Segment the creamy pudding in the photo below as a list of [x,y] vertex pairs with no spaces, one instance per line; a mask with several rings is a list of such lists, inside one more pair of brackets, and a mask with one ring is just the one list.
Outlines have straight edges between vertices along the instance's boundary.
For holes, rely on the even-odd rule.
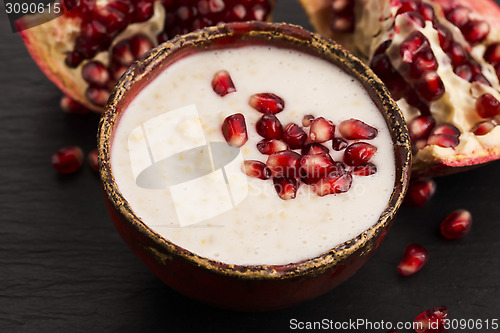
[[[301,52],[284,48],[257,46],[199,52],[178,60],[169,66],[137,94],[122,114],[114,133],[111,151],[111,167],[117,186],[135,213],[147,226],[166,239],[198,255],[230,264],[252,265],[293,263],[314,257],[358,235],[376,223],[389,202],[395,183],[395,160],[390,133],[385,120],[361,83],[327,61]],[[374,138],[345,140],[347,145],[368,144],[377,148],[368,163],[377,169],[364,175],[356,175],[356,164],[344,166],[351,180],[347,189],[335,194],[319,193],[318,187],[298,181],[298,191],[291,197],[277,196],[276,181],[247,176],[242,170],[243,161],[258,161],[269,164],[270,156],[263,154],[257,145],[264,139],[257,131],[256,124],[264,115],[252,105],[251,96],[270,92],[284,101],[284,109],[275,114],[286,131],[291,123],[296,124],[311,138],[309,119],[322,117],[335,126],[335,137],[340,139],[339,125],[346,120],[355,119],[377,130]],[[245,121],[247,137],[235,147],[227,144],[227,138],[221,129],[227,118],[241,113]],[[226,94],[217,93],[211,82],[219,71],[227,71],[236,89]],[[322,144],[334,161],[346,161],[346,147],[330,138]],[[293,149],[300,156],[303,149]]]

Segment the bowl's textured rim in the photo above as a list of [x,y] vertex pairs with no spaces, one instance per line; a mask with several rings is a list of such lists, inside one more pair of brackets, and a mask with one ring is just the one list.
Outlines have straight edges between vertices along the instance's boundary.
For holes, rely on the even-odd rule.
[[[98,147],[101,183],[107,197],[122,216],[139,232],[153,241],[162,251],[151,247],[147,250],[160,261],[165,262],[171,260],[174,256],[178,256],[197,266],[218,274],[245,279],[279,279],[292,278],[305,275],[319,275],[362,248],[362,254],[369,253],[377,245],[369,241],[387,228],[402,203],[408,185],[411,161],[411,152],[409,135],[401,112],[383,83],[366,65],[336,43],[306,30],[301,27],[284,23],[247,22],[223,24],[180,36],[164,43],[153,49],[130,67],[115,86],[99,124],[98,139]],[[389,126],[393,129],[392,138],[394,146],[396,165],[401,165],[400,169],[396,168],[395,186],[389,202],[377,222],[358,236],[323,253],[316,257],[301,262],[284,265],[239,265],[227,264],[197,255],[167,240],[152,230],[135,215],[130,205],[118,190],[110,167],[110,145],[113,127],[118,119],[117,107],[119,103],[135,83],[143,79],[148,80],[147,75],[172,54],[185,47],[205,47],[210,44],[228,38],[232,40],[254,42],[261,41],[277,41],[299,49],[306,47],[317,52],[326,59],[334,62],[345,70],[358,78],[372,93],[375,103],[381,103],[378,108],[387,110],[383,114]]]

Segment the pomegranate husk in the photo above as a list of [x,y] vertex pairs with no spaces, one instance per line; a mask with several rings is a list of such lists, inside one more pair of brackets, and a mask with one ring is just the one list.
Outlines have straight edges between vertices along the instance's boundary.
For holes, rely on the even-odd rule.
[[[414,158],[412,166],[412,176],[417,177],[428,176],[432,177],[452,174],[470,170],[490,162],[500,159],[500,146],[478,150],[465,154],[455,154],[451,156],[439,156],[435,154],[424,159],[420,159]],[[330,7],[332,0],[299,0],[316,32],[334,40],[359,57],[366,60],[366,57],[358,52],[354,47],[352,33],[341,33],[333,32],[330,27],[330,23],[333,17]],[[491,27],[491,34],[500,40],[500,7],[492,0],[484,0],[480,1],[472,0],[453,0],[458,5],[463,5],[471,9],[481,16]],[[449,3],[450,0],[431,0],[439,5]]]
[[[86,97],[85,90],[88,85],[83,79],[81,75],[81,68],[82,64],[75,68],[68,67],[65,63],[66,53],[71,49],[67,49],[63,52],[54,48],[52,44],[46,41],[58,41],[59,46],[68,45],[73,45],[76,37],[81,19],[72,15],[71,11],[66,14],[55,18],[57,15],[44,14],[26,15],[17,20],[15,24],[24,43],[31,56],[42,71],[63,93],[69,96],[91,110],[98,112],[102,112],[104,108],[94,104]],[[271,10],[265,19],[267,21],[271,21],[275,0],[270,0]],[[126,35],[128,29],[125,29],[121,34]],[[155,9],[160,1],[155,0]],[[144,25],[149,21],[139,23]],[[106,1],[107,4],[112,1]],[[102,5],[106,5],[103,1]],[[33,27],[28,29],[25,27]]]

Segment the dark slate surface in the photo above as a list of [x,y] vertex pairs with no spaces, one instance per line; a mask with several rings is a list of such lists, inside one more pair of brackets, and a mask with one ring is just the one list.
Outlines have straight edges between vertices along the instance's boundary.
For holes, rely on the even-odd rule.
[[[96,175],[87,166],[75,175],[63,177],[56,174],[50,164],[50,155],[60,147],[73,144],[81,145],[88,153],[95,145],[95,133],[98,116],[69,116],[60,111],[58,104],[60,93],[43,75],[30,58],[19,37],[11,32],[6,16],[2,11],[0,26],[0,111],[0,150],[2,154],[0,161],[0,332],[186,332],[265,332],[288,331],[291,318],[306,321],[328,319],[339,321],[362,318],[372,321],[410,321],[423,310],[438,305],[448,305],[451,317],[459,319],[491,319],[500,317],[500,270],[498,257],[500,228],[500,163],[495,163],[467,173],[439,179],[437,195],[429,205],[422,209],[402,208],[395,226],[377,253],[355,276],[332,292],[318,299],[287,310],[268,313],[236,313],[211,307],[186,298],[171,290],[150,273],[126,246],[115,231],[105,210]],[[466,238],[456,241],[445,241],[438,234],[439,221],[456,208],[468,208],[474,216],[473,230]],[[411,241],[423,244],[430,253],[429,263],[418,275],[402,279],[395,270],[405,248]],[[308,26],[305,16],[293,0],[281,0],[276,10],[276,19]]]

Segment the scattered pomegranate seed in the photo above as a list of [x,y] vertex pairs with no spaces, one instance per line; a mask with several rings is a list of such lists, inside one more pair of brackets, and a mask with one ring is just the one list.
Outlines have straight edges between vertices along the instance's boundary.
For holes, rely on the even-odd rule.
[[488,93],[486,93],[478,98],[476,102],[476,109],[479,115],[483,118],[488,118],[493,117],[499,114],[500,112],[500,102],[492,95]]
[[498,42],[493,44],[489,45],[484,54],[484,59],[488,62],[492,64],[496,64],[500,63],[500,42]]
[[106,86],[110,79],[109,71],[101,62],[97,61],[92,61],[85,64],[82,69],[82,76],[86,82],[100,86]]
[[346,139],[351,140],[365,139],[370,140],[375,138],[378,133],[377,129],[359,120],[351,118],[340,123],[339,127],[339,131],[342,136]]
[[441,233],[445,238],[450,239],[457,239],[462,237],[466,235],[470,231],[472,223],[472,217],[469,211],[464,209],[460,209],[453,212],[444,219],[440,225],[440,229]]
[[414,328],[417,333],[443,333],[447,331],[444,326],[444,322],[448,317],[448,311],[447,307],[443,306],[438,306],[425,311],[417,316],[413,321],[414,323]]
[[301,152],[302,155],[312,155],[325,154],[329,154],[329,149],[326,147],[318,143],[313,143],[305,145],[302,149]]
[[284,177],[288,178],[297,177],[300,165],[301,156],[297,153],[293,151],[289,150],[277,152],[268,157],[266,164],[272,172],[273,177]]
[[245,160],[243,164],[243,172],[248,176],[265,180],[269,179],[271,176],[271,170],[262,162],[254,160]]
[[415,82],[415,87],[420,96],[429,102],[434,101],[438,99],[444,95],[445,91],[444,83],[439,76],[435,71],[429,71],[424,74],[423,77]]
[[274,177],[273,179],[274,187],[278,195],[281,199],[286,200],[294,199],[296,196],[296,194],[300,185],[298,181],[294,178],[290,178]]
[[321,178],[325,176],[330,172],[334,165],[334,161],[329,154],[318,154],[314,155],[304,155],[300,160],[300,164],[301,168],[306,174],[308,176],[312,178]]
[[425,205],[434,195],[436,190],[436,185],[435,181],[431,179],[426,178],[424,179],[420,179],[412,180],[409,185],[407,193],[404,201],[405,205],[415,207],[421,207]]
[[285,104],[284,100],[280,97],[272,93],[258,93],[260,94],[255,94],[250,97],[249,101],[249,105],[253,108],[262,113],[266,114],[270,113],[271,114],[275,114],[284,110]]
[[471,45],[475,45],[485,40],[488,35],[490,31],[490,27],[488,23],[484,21],[470,21],[462,28],[462,32],[465,38]]
[[377,166],[372,163],[366,163],[368,164],[356,166],[353,171],[352,173],[353,175],[362,176],[369,176],[375,174],[377,171]]
[[416,141],[422,139],[427,139],[430,133],[435,125],[435,120],[430,116],[419,116],[412,120],[408,125],[409,134],[412,141]]
[[491,132],[494,128],[500,124],[500,122],[498,119],[494,118],[494,119],[483,121],[476,124],[471,130],[475,135],[480,136],[485,135]]
[[248,138],[245,120],[244,116],[239,113],[238,114],[234,114],[227,117],[224,121],[222,125],[222,132],[225,139],[229,144],[237,147],[241,147],[247,142]]
[[269,139],[276,139],[278,140],[282,138],[283,134],[283,128],[281,123],[278,118],[274,115],[270,114],[265,114],[257,121],[256,126],[257,133],[263,137]]
[[303,117],[302,124],[305,127],[309,127],[314,119],[314,116],[310,115],[306,115]]
[[87,159],[90,166],[94,171],[98,171],[99,170],[98,157],[98,153],[97,149],[94,149],[88,154]]
[[344,173],[339,175],[337,174],[330,174],[313,185],[316,193],[320,196],[324,196],[330,194],[336,194],[343,193],[347,192],[350,188],[352,184],[352,175],[349,173]]
[[257,145],[258,150],[263,154],[268,155],[270,155],[280,151],[288,150],[289,146],[285,143],[283,141],[272,139],[265,139],[260,141]]
[[212,87],[215,93],[217,93],[219,96],[223,97],[228,94],[234,92],[236,92],[236,89],[229,73],[225,70],[221,70],[216,73],[215,74],[212,80]]
[[428,254],[425,248],[418,244],[410,244],[405,251],[402,259],[398,266],[398,270],[401,275],[405,276],[409,276],[414,274],[420,270],[424,266],[428,259]]
[[71,114],[78,114],[83,115],[87,114],[91,111],[84,106],[70,97],[65,95],[61,98],[60,105],[63,111],[64,111]]
[[340,151],[346,148],[348,145],[347,141],[344,140],[344,139],[337,137],[332,139],[332,146],[333,150],[338,151]]
[[283,134],[283,140],[293,149],[299,149],[303,147],[307,139],[307,135],[303,129],[299,126],[297,124],[291,123],[285,127]]
[[51,161],[52,165],[56,171],[62,174],[70,174],[75,172],[82,166],[84,158],[83,152],[81,148],[77,146],[68,146],[60,149],[52,155]]
[[370,144],[363,142],[358,142],[350,145],[345,150],[343,159],[346,164],[350,166],[356,166],[360,165],[365,164],[369,161],[376,152],[377,148]]
[[309,138],[311,142],[322,143],[328,141],[334,137],[335,127],[331,121],[329,121],[322,117],[320,117],[313,120],[311,124],[310,129]]

